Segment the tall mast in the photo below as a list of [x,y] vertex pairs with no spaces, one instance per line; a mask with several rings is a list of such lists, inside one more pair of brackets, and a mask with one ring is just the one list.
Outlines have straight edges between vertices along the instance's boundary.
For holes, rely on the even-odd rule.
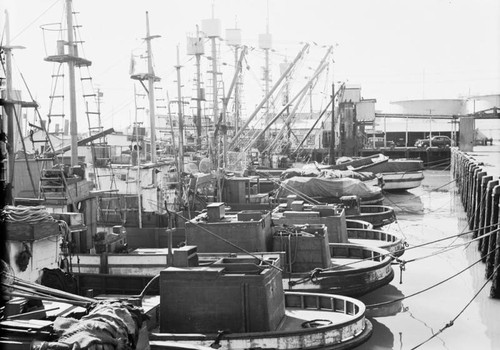
[[228,147],[227,130],[228,130],[226,117],[227,107],[233,90],[234,88],[234,125],[235,131],[237,131],[237,127],[239,115],[239,103],[238,88],[241,71],[242,61],[243,58],[246,53],[246,47],[243,47],[242,51],[241,60],[238,56],[238,52],[241,45],[241,31],[236,24],[234,29],[226,29],[226,39],[227,44],[233,47],[235,52],[235,73],[226,98],[223,101],[223,122],[224,126],[223,135],[223,161],[224,167],[227,167],[227,157]]
[[[184,141],[184,124],[182,112],[182,105],[181,82],[181,77],[180,70],[181,68],[179,54],[179,46],[177,46],[177,64],[176,68],[177,72],[177,79],[178,101],[178,111],[179,133],[179,165],[178,167],[180,175],[184,170],[184,153],[183,149]],[[180,190],[182,191],[182,187]]]
[[[266,29],[266,33],[259,35],[259,47],[264,50],[265,54],[265,64],[263,72],[263,77],[265,85],[265,95],[267,96],[269,92],[270,84],[270,79],[269,56],[269,52],[272,47],[272,37],[269,31],[269,4],[267,1],[267,6]],[[266,102],[266,115],[265,120],[267,125],[270,119],[270,103],[269,98]]]
[[[219,19],[214,18],[214,4],[212,4],[212,17],[209,19],[203,20],[202,24],[202,28],[207,37],[210,38],[212,47],[212,53],[211,57],[212,63],[212,94],[213,123],[216,125],[219,117],[218,98],[218,82],[217,59],[217,50],[216,41],[221,35],[221,24]],[[212,154],[216,155],[213,160],[214,164],[218,164],[218,149],[219,141],[214,138],[212,144],[213,149]]]
[[196,98],[192,98],[196,100],[196,114],[195,118],[196,134],[196,145],[198,150],[201,150],[202,142],[202,112],[201,101],[205,99],[202,95],[201,85],[201,81],[200,64],[201,56],[204,55],[204,41],[200,36],[199,27],[197,24],[196,28],[196,32],[195,36],[187,36],[187,54],[196,56]]
[[[201,98],[202,100],[201,91],[201,85],[200,62],[201,56],[204,52],[204,48],[201,53],[198,51],[195,56],[196,56],[196,64],[197,70],[196,74],[197,94],[197,115],[196,120],[197,140],[196,138],[197,145],[197,149],[201,151],[202,127],[202,119]],[[197,24],[196,29],[196,41],[199,46],[201,39],[199,33],[199,28]],[[203,45],[202,46],[203,49]]]
[[[7,181],[14,187],[14,178],[12,175],[14,174],[15,154],[14,148],[16,143],[15,141],[14,114],[14,107],[11,103],[4,106],[7,116],[7,121],[6,129],[9,140],[8,140],[11,146],[8,152],[9,160],[8,158]],[[8,11],[5,9],[5,26],[6,46],[3,47],[5,54],[6,74],[6,94],[5,98],[8,102],[13,98],[12,77],[12,54],[10,44],[10,28]],[[1,127],[4,131],[5,124]]]
[[138,224],[139,228],[142,228],[142,204],[141,187],[140,160],[140,154],[138,132],[139,123],[137,119],[137,96],[136,87],[134,83],[134,96],[135,116],[134,129],[135,143],[137,155],[136,183],[138,203]]
[[[157,158],[156,153],[156,132],[154,94],[154,84],[155,78],[153,69],[152,56],[151,40],[159,36],[150,36],[150,30],[148,12],[146,12],[146,35],[147,47],[148,69],[148,91],[149,105],[150,127],[151,159],[152,163],[156,163]],[[153,177],[153,183],[156,187],[156,177]]]
[[250,115],[245,123],[238,131],[233,137],[229,143],[228,147],[231,148],[233,147],[240,136],[245,130],[252,121],[254,117],[255,117],[262,107],[278,87],[288,74],[295,66],[301,57],[302,58],[309,46],[310,45],[306,43],[290,65],[288,67],[282,74],[281,76],[268,93],[259,104],[251,115]]
[[[69,89],[70,105],[70,124],[71,146],[71,166],[74,166],[78,164],[78,149],[77,140],[78,133],[77,116],[76,101],[75,78],[75,62],[72,60],[68,60]],[[72,18],[73,14],[72,7],[72,0],[66,0],[67,35],[68,47],[68,52],[70,57],[75,57],[75,47],[73,35],[73,22]]]
[[[213,93],[213,108],[214,124],[218,119],[218,115],[219,113],[218,108],[218,104],[217,81],[217,51],[216,42],[217,36],[211,36],[212,52],[212,81],[213,87],[212,85]],[[218,145],[218,140],[214,140],[215,144]],[[212,20],[213,18],[213,12],[212,14]],[[214,148],[217,149],[217,147]]]

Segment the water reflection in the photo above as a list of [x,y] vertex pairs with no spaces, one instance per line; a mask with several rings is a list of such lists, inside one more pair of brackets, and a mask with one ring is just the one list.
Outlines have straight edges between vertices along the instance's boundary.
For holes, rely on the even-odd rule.
[[395,342],[394,336],[390,329],[387,326],[373,318],[369,318],[369,319],[373,326],[373,333],[376,337],[372,336],[368,342],[355,349],[364,350],[369,350],[367,349],[373,350],[378,349],[376,350],[389,349],[394,349],[394,340]]
[[391,284],[382,287],[358,298],[367,306],[366,316],[371,317],[380,317],[393,316],[401,312],[405,311],[404,306],[401,299],[405,296],[398,288]]
[[424,207],[423,203],[422,198],[423,193],[420,191],[415,193],[408,191],[402,191],[400,192],[384,192],[384,204],[392,207],[398,216],[401,215],[421,215],[424,211]]

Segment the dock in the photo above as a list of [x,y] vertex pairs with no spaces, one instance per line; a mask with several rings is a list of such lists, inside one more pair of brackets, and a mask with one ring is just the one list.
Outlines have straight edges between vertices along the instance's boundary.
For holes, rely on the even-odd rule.
[[500,146],[477,146],[469,153],[462,152],[457,149],[452,149],[451,164],[452,177],[456,182],[460,197],[466,213],[470,230],[473,230],[473,237],[479,240],[478,248],[483,261],[486,265],[486,278],[492,281],[490,293],[491,298],[500,299],[500,235],[498,231],[500,227],[499,223],[500,193]]

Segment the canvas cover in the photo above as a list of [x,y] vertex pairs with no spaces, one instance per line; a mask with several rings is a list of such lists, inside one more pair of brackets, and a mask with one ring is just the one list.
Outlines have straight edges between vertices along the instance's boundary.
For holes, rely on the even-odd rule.
[[351,178],[339,178],[333,179],[313,177],[293,177],[283,181],[279,191],[279,197],[286,197],[289,195],[297,194],[297,192],[312,197],[338,197],[351,195],[355,195],[362,199],[366,199],[378,196],[381,194],[381,188],[379,187],[369,185],[359,180]]

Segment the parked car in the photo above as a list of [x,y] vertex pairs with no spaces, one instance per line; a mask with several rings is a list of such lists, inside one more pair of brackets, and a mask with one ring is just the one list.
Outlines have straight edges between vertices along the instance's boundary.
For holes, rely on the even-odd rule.
[[419,139],[415,142],[415,146],[421,148],[426,148],[432,146],[432,147],[447,148],[451,146],[453,142],[452,141],[448,136],[434,136],[430,139],[429,138],[425,139]]

